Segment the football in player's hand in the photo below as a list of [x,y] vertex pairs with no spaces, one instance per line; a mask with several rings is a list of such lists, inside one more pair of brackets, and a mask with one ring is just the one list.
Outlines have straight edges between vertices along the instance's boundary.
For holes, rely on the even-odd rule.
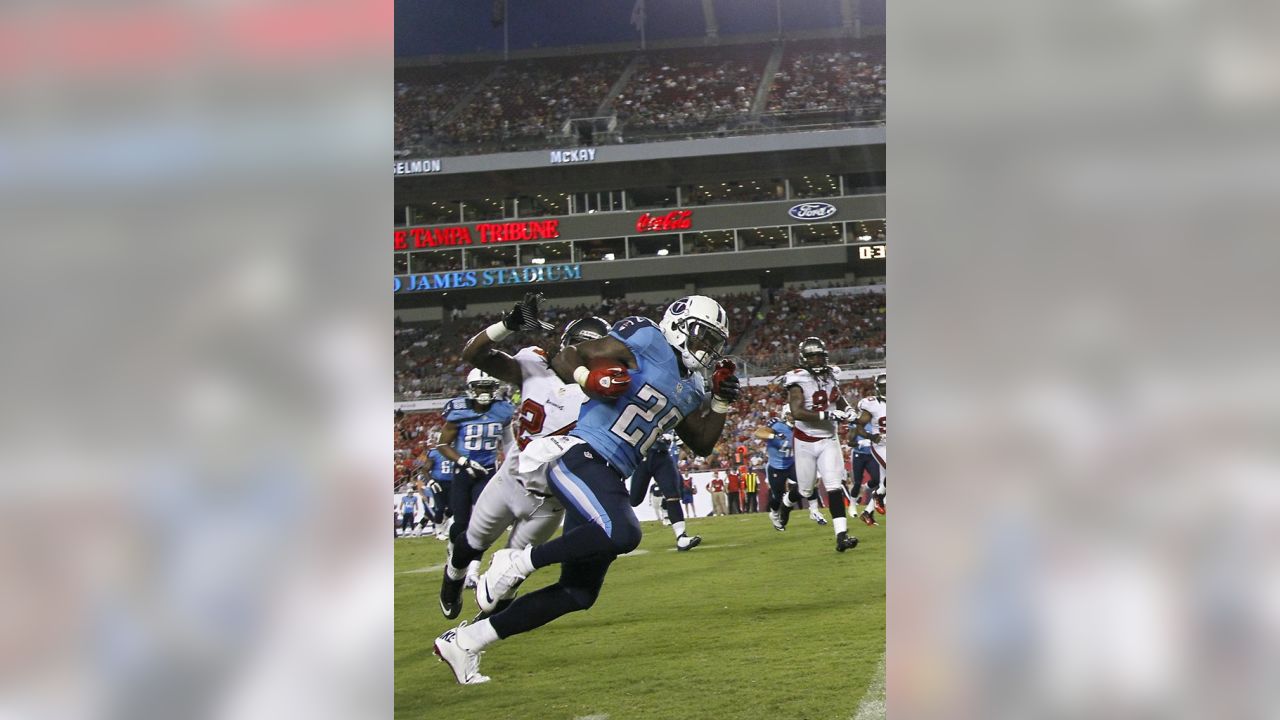
[[626,366],[614,360],[606,359],[592,363],[584,388],[588,395],[604,399],[613,399],[625,394],[630,384],[630,377]]

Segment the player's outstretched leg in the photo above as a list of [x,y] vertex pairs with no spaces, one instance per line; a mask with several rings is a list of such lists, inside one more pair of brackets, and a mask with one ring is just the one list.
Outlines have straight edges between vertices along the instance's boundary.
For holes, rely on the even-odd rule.
[[669,498],[664,500],[667,517],[670,521],[673,532],[676,538],[676,550],[681,551],[688,551],[701,543],[701,537],[696,535],[692,536],[687,536],[685,517],[681,503],[675,498]]
[[828,491],[828,503],[833,517],[832,522],[836,535],[836,551],[844,552],[857,546],[858,539],[847,534],[847,521],[845,503],[846,497],[843,487]]
[[809,508],[809,515],[811,519],[818,524],[825,526],[828,521],[824,518],[820,508],[819,498],[817,489],[815,488],[814,493],[808,499],[810,503]]
[[[462,612],[462,596],[465,574],[465,570],[454,567],[455,546],[451,540],[446,549],[446,560],[439,598],[439,603],[442,614],[448,619],[454,619]],[[465,538],[460,538],[461,542],[465,545]]]
[[[496,641],[540,627],[567,613],[589,609],[597,599],[612,557],[598,557],[587,560],[568,560],[562,563],[559,582],[517,598],[504,608],[494,610],[491,615],[442,634],[436,641],[436,654],[449,665],[459,684],[472,684],[489,681],[479,671],[479,657],[481,652]],[[527,552],[505,550],[498,553],[519,553],[527,559]]]
[[[878,525],[874,515],[876,493],[881,483],[881,477],[879,465],[868,453],[866,457],[871,461],[865,463],[865,470],[869,477],[866,487],[866,509],[859,513],[859,519],[869,526],[874,526]],[[855,502],[854,508],[858,507]]]

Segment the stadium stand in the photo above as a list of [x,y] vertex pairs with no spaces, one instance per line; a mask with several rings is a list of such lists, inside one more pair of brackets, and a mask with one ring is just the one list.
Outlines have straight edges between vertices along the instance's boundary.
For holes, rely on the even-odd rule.
[[879,292],[803,297],[800,290],[786,289],[776,293],[764,317],[742,353],[749,362],[770,372],[781,372],[794,362],[798,343],[808,336],[817,336],[825,342],[833,364],[863,366],[868,363],[883,362],[885,339],[885,293]]
[[790,118],[807,117],[815,118],[823,114],[842,112],[851,113],[854,119],[868,119],[882,115],[885,101],[885,73],[883,49],[872,46],[819,45],[790,45],[779,70],[775,73],[766,108],[769,113],[786,113]]
[[633,136],[703,130],[721,127],[727,130],[733,122],[747,119],[762,76],[769,46],[752,45],[739,48],[693,49],[650,54],[642,57],[642,63],[613,104],[626,134]]
[[593,115],[630,59],[626,54],[567,58],[550,58],[517,62],[503,66],[440,133],[441,154],[506,151],[535,146],[546,137],[559,133],[564,122],[571,117],[588,117]]
[[[402,71],[396,82],[395,156],[401,158],[415,155],[447,156],[535,149],[579,141],[564,125],[568,119],[614,115],[618,125],[606,142],[637,142],[710,135],[726,135],[882,122],[884,114],[885,76],[883,41],[788,40],[777,72],[765,74],[777,46],[771,43],[679,48],[516,60],[507,63],[473,62]],[[754,106],[759,92],[767,93],[764,108]],[[609,95],[616,83],[626,78],[616,98]]]

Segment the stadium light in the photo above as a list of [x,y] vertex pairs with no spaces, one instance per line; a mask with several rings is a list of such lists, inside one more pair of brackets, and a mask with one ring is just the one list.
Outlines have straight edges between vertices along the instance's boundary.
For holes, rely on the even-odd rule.
[[662,248],[657,251],[657,255],[661,256],[665,256],[669,254],[669,253],[668,249],[664,248]]
[[615,254],[613,253],[606,253],[604,256],[604,260],[609,261],[611,261],[615,260]]
[[536,257],[531,259],[531,263],[538,265],[545,264],[545,258],[540,257]]

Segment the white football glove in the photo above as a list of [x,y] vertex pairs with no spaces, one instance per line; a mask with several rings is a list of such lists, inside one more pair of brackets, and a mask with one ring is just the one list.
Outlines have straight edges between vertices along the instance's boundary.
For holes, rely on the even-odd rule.
[[486,473],[486,468],[478,462],[472,460],[465,456],[459,458],[456,464],[458,471],[465,473],[473,478],[478,478],[483,477]]
[[852,422],[857,418],[857,414],[854,411],[848,410],[833,409],[826,412],[827,417],[842,422]]

